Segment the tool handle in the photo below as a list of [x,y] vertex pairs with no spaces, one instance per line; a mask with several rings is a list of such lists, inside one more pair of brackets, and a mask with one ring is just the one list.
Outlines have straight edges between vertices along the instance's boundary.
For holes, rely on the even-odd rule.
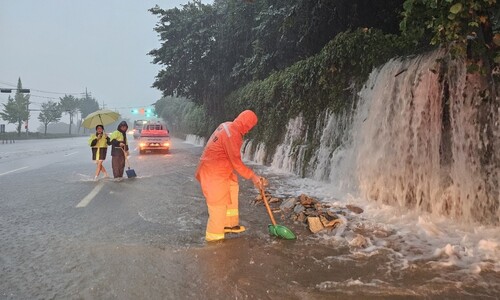
[[260,187],[260,192],[263,199],[264,203],[266,207],[266,209],[270,217],[271,221],[274,227],[275,225],[276,227],[276,222],[273,215],[269,205],[267,199],[265,195],[265,192],[263,187]]
[[130,164],[125,150],[123,150],[125,149],[121,147],[117,147],[115,148],[120,148],[123,152],[126,164],[128,168],[129,170],[130,168]]

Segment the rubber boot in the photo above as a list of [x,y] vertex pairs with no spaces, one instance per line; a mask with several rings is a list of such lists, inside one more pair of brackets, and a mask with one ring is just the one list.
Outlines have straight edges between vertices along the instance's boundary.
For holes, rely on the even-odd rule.
[[238,226],[228,227],[224,227],[224,232],[227,233],[240,233],[245,231],[246,229],[245,227],[241,225],[236,225]]

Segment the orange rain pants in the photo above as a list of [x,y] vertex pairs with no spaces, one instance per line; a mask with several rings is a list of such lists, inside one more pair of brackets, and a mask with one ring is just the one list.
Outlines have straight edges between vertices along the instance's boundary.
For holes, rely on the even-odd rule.
[[254,177],[255,173],[242,162],[240,150],[243,143],[243,135],[257,124],[257,116],[252,111],[246,110],[239,115],[233,122],[226,122],[221,124],[213,133],[208,142],[200,159],[200,162],[195,175],[200,184],[208,206],[209,218],[207,223],[206,240],[209,241],[224,239],[224,226],[234,226],[238,225],[239,214],[238,207],[238,180],[236,174],[232,171],[237,171],[241,176],[247,179]]
[[211,205],[207,204],[208,208],[209,217],[207,223],[205,236],[207,241],[214,241],[222,239],[225,237],[224,231],[224,227],[231,227],[239,225],[239,215],[238,200],[239,186],[237,181],[231,181],[230,186],[230,191],[229,195],[230,199],[230,205]]

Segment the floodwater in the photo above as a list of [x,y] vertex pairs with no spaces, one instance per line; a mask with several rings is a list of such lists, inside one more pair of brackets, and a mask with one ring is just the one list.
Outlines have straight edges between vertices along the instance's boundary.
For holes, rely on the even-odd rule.
[[[344,226],[314,235],[304,226],[275,214],[277,222],[292,229],[299,238],[294,241],[281,240],[268,235],[267,226],[270,222],[263,204],[255,205],[253,200],[258,194],[249,181],[241,181],[240,210],[241,222],[248,230],[241,234],[228,234],[225,242],[205,243],[204,235],[207,212],[198,184],[192,177],[202,149],[174,139],[172,151],[166,155],[152,154],[141,156],[132,153],[131,164],[139,177],[135,179],[91,181],[94,166],[89,160],[88,148],[72,146],[68,150],[40,151],[39,161],[46,162],[36,169],[25,168],[15,172],[0,169],[1,200],[0,205],[0,298],[5,299],[324,299],[498,299],[500,293],[499,228],[476,227],[472,228],[444,219],[433,219],[424,215],[405,213],[346,195],[336,195],[321,183],[301,179],[259,166],[251,166],[270,180],[269,191],[274,196],[285,198],[305,193],[342,210],[346,204],[354,204],[364,209],[362,214],[348,213],[344,218]],[[67,144],[78,145],[86,139],[52,141],[46,149],[60,149]],[[24,159],[11,157],[8,164],[0,160],[0,168],[8,166],[12,171],[23,167]],[[80,208],[75,207],[98,185],[98,192],[88,205]],[[0,148],[0,152],[14,152]],[[78,152],[82,155],[65,155]]]

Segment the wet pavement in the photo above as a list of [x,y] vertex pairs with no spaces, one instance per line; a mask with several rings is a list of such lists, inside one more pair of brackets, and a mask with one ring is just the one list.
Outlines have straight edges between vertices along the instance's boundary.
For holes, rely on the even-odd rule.
[[[0,145],[0,299],[309,299],[383,299],[454,298],[499,299],[500,277],[496,270],[487,270],[472,276],[466,272],[448,276],[441,269],[433,267],[428,258],[409,262],[402,257],[403,237],[389,230],[379,241],[387,244],[375,251],[355,251],[345,238],[324,238],[311,235],[305,226],[277,217],[277,221],[295,231],[299,238],[295,241],[278,240],[267,233],[269,221],[264,206],[251,204],[257,192],[248,181],[241,181],[240,210],[241,222],[248,230],[241,234],[229,234],[224,242],[208,244],[204,241],[205,224],[208,216],[200,188],[193,176],[202,149],[174,138],[171,153],[140,155],[134,150],[130,161],[139,178],[118,181],[111,179],[92,180],[95,166],[91,161],[90,149],[86,146],[86,137],[48,141],[25,141],[10,145]],[[369,222],[361,218],[350,226],[351,231],[370,236],[374,227],[366,229],[361,225]],[[286,185],[286,176],[266,173],[270,180],[270,190]],[[104,166],[111,172],[111,161],[109,157]],[[255,166],[261,172],[265,172],[261,166]]]

